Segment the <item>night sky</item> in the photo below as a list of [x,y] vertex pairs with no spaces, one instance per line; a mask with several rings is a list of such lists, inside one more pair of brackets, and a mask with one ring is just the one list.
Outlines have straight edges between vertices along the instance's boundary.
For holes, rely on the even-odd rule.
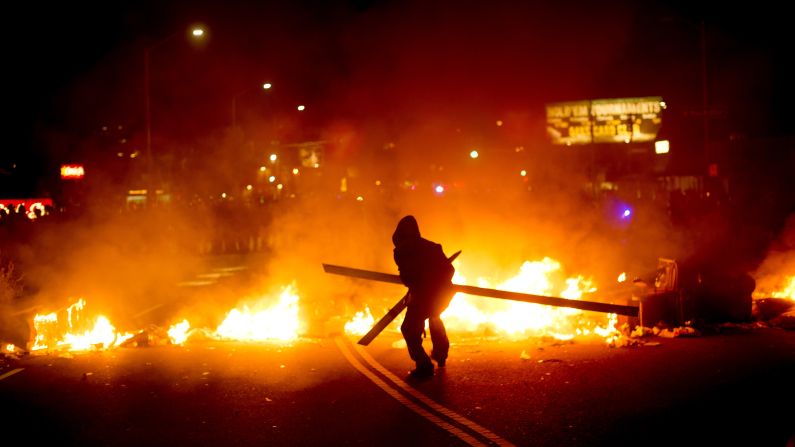
[[[273,107],[289,108],[306,102],[314,124],[343,119],[354,123],[381,122],[398,129],[413,117],[433,114],[454,116],[463,121],[488,120],[516,112],[528,114],[543,124],[544,102],[616,97],[662,96],[679,114],[702,107],[701,22],[706,32],[708,99],[711,107],[724,114],[718,126],[728,135],[751,137],[792,136],[795,73],[790,66],[793,39],[788,32],[787,15],[772,2],[755,2],[741,7],[662,2],[441,2],[369,0],[334,2],[300,0],[271,2],[145,1],[19,4],[6,8],[2,37],[7,90],[6,135],[0,165],[6,174],[13,165],[32,188],[38,175],[59,163],[87,156],[84,142],[102,126],[121,126],[133,141],[140,142],[144,126],[143,85],[143,49],[176,33],[151,53],[152,129],[160,137],[185,142],[206,137],[230,125],[233,97],[237,96],[241,116],[257,105],[256,92],[238,95],[266,79],[275,84]],[[180,33],[196,22],[207,26],[208,37],[201,47],[192,46]]]

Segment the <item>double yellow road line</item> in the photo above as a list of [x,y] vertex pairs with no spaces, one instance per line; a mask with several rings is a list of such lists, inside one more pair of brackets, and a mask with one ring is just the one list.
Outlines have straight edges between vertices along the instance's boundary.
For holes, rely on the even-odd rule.
[[351,343],[346,337],[336,337],[335,341],[346,360],[357,370],[390,396],[409,409],[472,446],[498,446],[511,447],[515,445],[487,429],[432,400],[393,374],[379,363],[362,347]]

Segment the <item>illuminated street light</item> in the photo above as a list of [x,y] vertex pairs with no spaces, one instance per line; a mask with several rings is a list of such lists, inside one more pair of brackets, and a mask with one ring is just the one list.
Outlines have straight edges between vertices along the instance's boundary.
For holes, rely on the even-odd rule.
[[272,154],[269,156],[269,160],[273,163],[274,162],[276,162],[277,158],[278,158],[276,154]]
[[669,141],[667,140],[658,140],[660,141],[655,141],[655,153],[658,154],[665,154],[669,153],[670,147]]
[[477,159],[479,156],[479,154],[477,150],[472,150],[469,154],[472,159]]
[[272,86],[272,84],[270,83],[264,83],[262,86],[263,89],[267,90],[271,88]]
[[520,175],[523,177],[526,177],[527,173],[527,171],[523,169],[520,171]]
[[297,110],[299,111],[303,111],[305,110],[305,106],[303,105],[299,105],[298,107],[297,105]]

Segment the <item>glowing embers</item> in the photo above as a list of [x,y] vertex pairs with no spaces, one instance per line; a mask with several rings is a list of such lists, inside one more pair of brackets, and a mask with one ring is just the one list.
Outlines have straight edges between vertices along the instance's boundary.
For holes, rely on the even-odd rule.
[[119,345],[134,336],[129,333],[118,333],[115,328],[105,316],[99,315],[93,318],[84,311],[87,302],[82,298],[64,310],[43,315],[37,314],[34,318],[34,327],[36,334],[31,351],[54,350],[83,351],[108,349]]
[[297,339],[299,335],[300,324],[298,303],[299,298],[294,292],[292,286],[287,286],[283,290],[277,303],[271,307],[263,308],[265,300],[261,300],[253,304],[251,308],[246,305],[230,310],[225,319],[218,327],[215,334],[218,338],[230,340],[251,341],[264,341],[269,340],[288,341]]
[[[448,333],[461,335],[474,334],[491,334],[511,338],[521,338],[533,336],[549,336],[563,341],[579,336],[595,335],[606,339],[609,343],[619,332],[615,327],[618,317],[614,314],[601,314],[566,308],[491,298],[471,296],[459,293],[453,299],[449,307],[442,315]],[[585,294],[595,292],[596,288],[590,279],[581,276],[567,277],[561,271],[561,263],[547,257],[539,261],[525,261],[516,275],[494,286],[495,281],[479,278],[473,282],[467,281],[463,273],[465,267],[457,266],[457,271],[453,281],[458,284],[470,284],[482,287],[578,300]],[[371,326],[372,322],[363,330],[359,328],[364,322],[363,313],[359,312],[345,326],[346,333],[353,335],[365,334]],[[400,326],[399,318],[393,324],[395,328]]]
[[0,354],[12,355],[15,354],[20,351],[14,344],[10,343],[2,343],[4,344],[0,344]]

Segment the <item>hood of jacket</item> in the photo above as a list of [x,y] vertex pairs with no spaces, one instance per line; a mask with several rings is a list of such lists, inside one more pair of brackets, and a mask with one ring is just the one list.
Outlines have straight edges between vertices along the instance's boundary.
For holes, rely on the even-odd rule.
[[392,236],[392,240],[395,247],[398,247],[412,241],[419,240],[421,237],[418,225],[416,220],[412,215],[407,215],[400,220]]

